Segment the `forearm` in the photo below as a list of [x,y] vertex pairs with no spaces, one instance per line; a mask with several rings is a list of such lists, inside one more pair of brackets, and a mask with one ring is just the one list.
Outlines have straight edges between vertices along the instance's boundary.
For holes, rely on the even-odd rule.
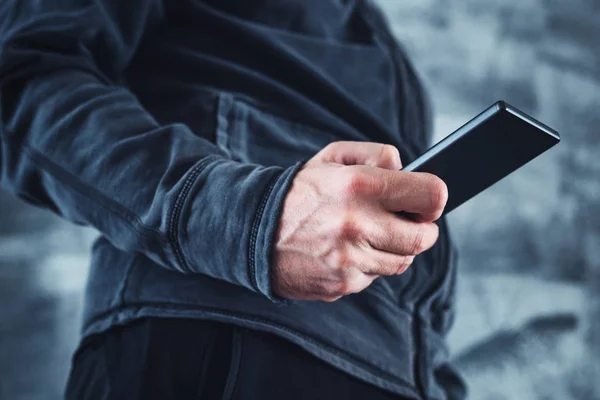
[[[160,125],[143,108],[132,93],[108,79],[112,72],[101,68],[76,44],[80,39],[76,30],[66,34],[59,23],[49,23],[47,14],[43,19],[42,32],[14,29],[2,44],[0,62],[0,96],[2,155],[0,160],[2,186],[16,195],[49,209],[75,223],[94,226],[121,250],[142,252],[164,267],[187,273],[202,273],[270,295],[268,276],[271,236],[274,231],[280,204],[295,168],[266,167],[232,161],[214,144],[197,136],[182,124]],[[66,40],[61,48],[56,47],[59,39]],[[81,32],[86,32],[82,25],[77,25]]]

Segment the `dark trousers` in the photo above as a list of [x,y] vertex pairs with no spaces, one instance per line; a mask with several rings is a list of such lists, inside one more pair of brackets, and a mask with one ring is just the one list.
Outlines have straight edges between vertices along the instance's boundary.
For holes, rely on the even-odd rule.
[[156,319],[148,318],[90,337],[82,343],[74,356],[66,392],[66,399],[258,399],[262,400],[277,399],[367,399],[372,400],[401,398],[350,376],[330,366],[291,342],[275,335],[211,321],[175,319]]

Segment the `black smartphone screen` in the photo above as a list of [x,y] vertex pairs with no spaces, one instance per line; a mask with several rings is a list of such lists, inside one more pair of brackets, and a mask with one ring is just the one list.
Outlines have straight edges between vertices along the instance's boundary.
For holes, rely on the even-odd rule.
[[447,184],[449,197],[444,212],[446,214],[527,163],[559,142],[561,138],[557,132],[517,109],[503,102],[499,101],[432,147],[412,162],[404,167],[401,171],[427,172],[438,176]]

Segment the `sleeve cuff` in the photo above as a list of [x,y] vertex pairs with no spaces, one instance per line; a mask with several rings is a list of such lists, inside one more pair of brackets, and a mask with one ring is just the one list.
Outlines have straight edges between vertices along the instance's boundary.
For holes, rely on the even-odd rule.
[[296,174],[307,160],[301,160],[283,171],[271,184],[267,190],[259,207],[252,231],[250,247],[250,273],[257,290],[273,302],[283,305],[288,305],[296,302],[295,300],[287,299],[279,296],[273,292],[271,282],[271,273],[273,265],[273,251],[280,218],[285,197]]

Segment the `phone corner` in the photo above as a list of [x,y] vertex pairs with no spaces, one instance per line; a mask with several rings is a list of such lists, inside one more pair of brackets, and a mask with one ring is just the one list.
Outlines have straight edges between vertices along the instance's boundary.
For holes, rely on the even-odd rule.
[[508,110],[510,106],[503,100],[498,100],[495,104],[496,108],[497,106],[498,111],[506,111]]

